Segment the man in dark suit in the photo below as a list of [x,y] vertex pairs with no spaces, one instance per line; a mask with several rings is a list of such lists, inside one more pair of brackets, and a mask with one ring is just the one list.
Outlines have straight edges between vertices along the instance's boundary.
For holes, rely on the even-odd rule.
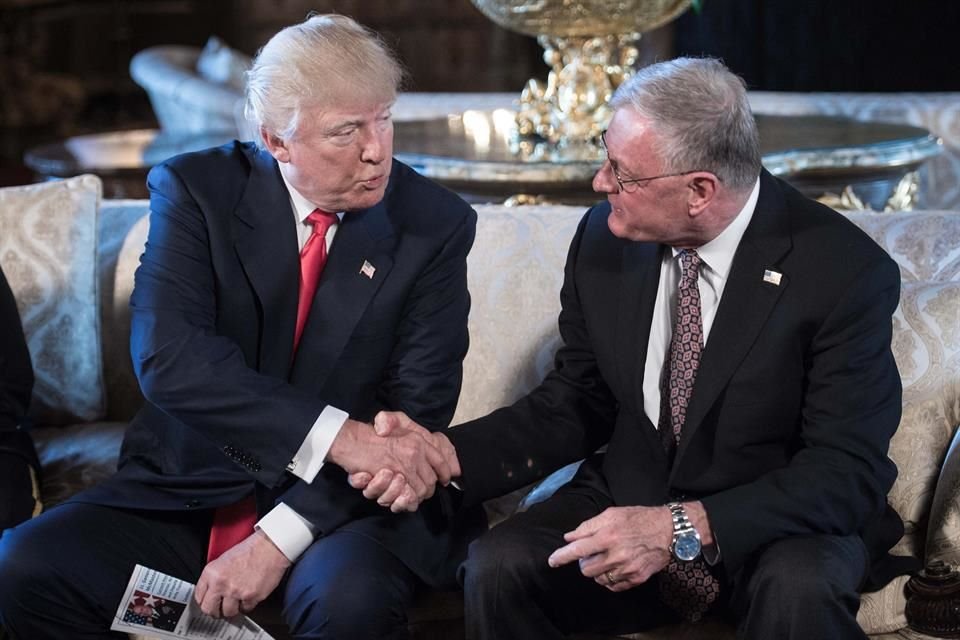
[[[452,474],[442,439],[419,429],[380,439],[368,423],[380,409],[404,410],[432,429],[445,428],[454,413],[461,381],[461,362],[467,348],[466,256],[474,238],[476,215],[462,200],[393,160],[391,108],[402,72],[377,36],[343,16],[316,16],[280,32],[260,51],[248,78],[247,109],[260,131],[259,146],[238,142],[172,159],[150,171],[151,226],[132,296],[131,354],[146,402],[127,430],[116,475],[6,537],[0,547],[0,616],[14,638],[110,638],[109,626],[135,563],[197,583],[196,598],[205,613],[222,617],[253,610],[287,576],[283,592],[284,617],[297,638],[405,638],[405,609],[419,586],[452,584],[466,531],[477,529],[479,510],[458,518],[446,489],[427,500]],[[366,500],[346,484],[346,473],[380,468],[385,462],[405,489],[392,512]]]
[[[902,523],[885,501],[897,471],[886,453],[901,411],[900,381],[891,351],[891,316],[898,302],[900,277],[896,264],[863,233],[834,211],[813,202],[761,169],[757,131],[742,81],[713,59],[678,59],[644,68],[618,90],[605,140],[607,160],[593,181],[608,200],[587,212],[571,244],[561,296],[560,330],[563,340],[554,369],[537,389],[511,406],[447,431],[460,460],[465,504],[512,490],[580,457],[589,456],[571,482],[545,501],[497,526],[472,545],[463,569],[469,638],[559,638],[572,631],[638,630],[724,608],[733,615],[741,638],[863,638],[856,620],[860,590],[885,583],[897,569],[886,553],[902,534]],[[370,496],[392,497],[380,478],[358,474],[350,479]],[[385,428],[410,424],[402,415],[377,416]]]
[[38,475],[39,465],[33,443],[23,425],[30,400],[34,379],[31,361],[14,297],[4,274],[0,269],[0,532],[16,525],[37,514],[41,506],[38,497]]

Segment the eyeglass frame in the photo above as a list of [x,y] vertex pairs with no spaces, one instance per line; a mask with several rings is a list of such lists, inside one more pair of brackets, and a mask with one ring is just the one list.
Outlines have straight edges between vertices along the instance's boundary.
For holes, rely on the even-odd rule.
[[632,178],[625,180],[622,178],[614,162],[610,157],[608,148],[605,141],[606,129],[600,134],[601,145],[606,156],[606,161],[609,165],[619,188],[618,193],[635,193],[637,189],[630,191],[626,189],[625,185],[630,184],[637,184],[663,178],[674,177],[705,171],[700,169],[664,174],[641,178]]

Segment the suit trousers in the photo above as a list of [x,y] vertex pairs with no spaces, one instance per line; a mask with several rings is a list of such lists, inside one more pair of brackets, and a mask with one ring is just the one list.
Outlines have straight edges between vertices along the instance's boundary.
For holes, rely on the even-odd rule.
[[[583,576],[575,563],[554,569],[546,564],[550,554],[565,543],[562,535],[614,504],[593,481],[588,487],[574,481],[550,498],[494,528],[472,544],[459,576],[465,590],[467,640],[559,639],[576,632],[613,633],[638,632],[680,620],[660,602],[656,579],[617,594]],[[784,539],[765,548],[731,581],[719,570],[723,592],[715,614],[727,617],[738,626],[738,638],[754,640],[816,638],[847,639],[866,638],[856,621],[861,586],[869,565],[866,549],[858,536],[811,535]]]
[[[67,503],[2,534],[0,542],[0,624],[16,640],[127,638],[125,634],[108,630],[136,563],[194,583],[204,568],[212,512],[127,510],[81,503]],[[284,594],[284,616],[295,638],[340,639],[406,638],[405,611],[420,584],[418,577],[377,542],[357,533],[336,532],[315,542],[295,564],[285,583],[278,588]]]

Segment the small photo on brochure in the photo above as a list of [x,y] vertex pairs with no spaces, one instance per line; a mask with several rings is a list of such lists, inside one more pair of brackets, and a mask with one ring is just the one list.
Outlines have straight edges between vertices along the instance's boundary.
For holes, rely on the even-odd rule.
[[122,622],[143,626],[147,626],[166,631],[174,631],[182,615],[186,608],[186,604],[166,599],[140,591],[135,590],[128,601],[125,613],[122,618]]

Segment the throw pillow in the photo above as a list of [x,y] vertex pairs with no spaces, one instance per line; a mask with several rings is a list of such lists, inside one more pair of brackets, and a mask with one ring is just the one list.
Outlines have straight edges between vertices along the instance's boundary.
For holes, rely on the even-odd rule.
[[105,412],[105,395],[102,369],[96,264],[97,217],[102,191],[100,179],[91,174],[73,178],[33,185],[0,189],[0,263],[16,298],[34,369],[35,379],[30,415],[36,424],[58,425],[99,419]]
[[211,35],[197,61],[197,73],[207,81],[228,86],[242,92],[245,88],[246,79],[245,75],[252,63],[252,58],[229,47],[217,37]]

